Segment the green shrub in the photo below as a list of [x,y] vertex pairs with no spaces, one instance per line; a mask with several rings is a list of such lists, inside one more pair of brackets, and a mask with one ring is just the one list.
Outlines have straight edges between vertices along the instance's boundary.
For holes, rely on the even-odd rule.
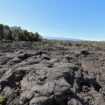
[[12,40],[12,32],[10,28],[6,25],[4,25],[3,30],[3,39],[8,40]]
[[0,24],[0,40],[4,39],[3,38],[3,26],[4,25]]
[[5,100],[6,99],[5,96],[0,96],[0,104],[2,104]]
[[15,81],[16,86],[19,86],[20,84],[21,83],[17,81],[16,83]]

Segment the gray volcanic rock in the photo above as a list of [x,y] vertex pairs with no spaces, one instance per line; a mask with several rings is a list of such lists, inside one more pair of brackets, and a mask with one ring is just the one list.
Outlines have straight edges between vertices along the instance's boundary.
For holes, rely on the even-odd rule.
[[0,97],[5,97],[5,98],[2,103],[0,98],[0,105],[104,105],[105,101],[105,70],[104,53],[105,49],[103,48],[97,48],[93,46],[85,46],[81,44],[78,46],[74,45],[66,46],[62,44],[58,44],[61,46],[53,45],[55,46],[46,46],[43,42],[39,44],[38,43],[40,42],[34,43],[28,43],[19,42],[21,43],[16,42],[10,43],[8,41],[8,47],[4,42],[0,44]]

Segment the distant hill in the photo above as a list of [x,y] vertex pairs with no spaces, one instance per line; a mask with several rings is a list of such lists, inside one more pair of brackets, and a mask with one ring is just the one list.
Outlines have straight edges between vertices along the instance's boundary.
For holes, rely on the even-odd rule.
[[71,41],[83,41],[85,40],[75,38],[71,38],[61,37],[55,37],[51,36],[48,36],[44,37],[44,38],[52,40],[58,40]]

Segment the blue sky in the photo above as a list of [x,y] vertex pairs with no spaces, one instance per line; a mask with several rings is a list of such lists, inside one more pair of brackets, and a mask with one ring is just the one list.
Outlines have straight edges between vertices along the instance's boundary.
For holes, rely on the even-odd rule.
[[75,38],[89,40],[105,40],[105,0],[0,0],[0,23],[5,24],[12,26],[21,26],[21,27],[30,31],[36,32],[36,31],[43,35],[45,37],[49,36],[58,37]]

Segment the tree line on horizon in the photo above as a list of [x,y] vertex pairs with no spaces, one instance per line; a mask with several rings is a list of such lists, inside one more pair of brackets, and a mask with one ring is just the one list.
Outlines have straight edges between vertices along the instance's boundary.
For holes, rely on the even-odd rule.
[[37,32],[33,33],[33,32],[26,31],[28,30],[21,29],[21,27],[15,27],[17,26],[11,27],[10,27],[7,25],[0,24],[0,41],[6,40],[17,41],[41,41],[42,39],[41,35]]

